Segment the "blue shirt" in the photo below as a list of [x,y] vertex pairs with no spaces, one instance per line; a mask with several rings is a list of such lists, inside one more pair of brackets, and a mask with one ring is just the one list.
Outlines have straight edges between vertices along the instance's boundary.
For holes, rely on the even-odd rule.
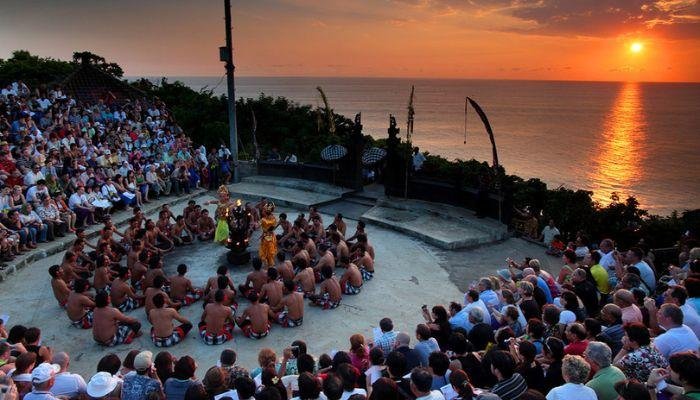
[[553,303],[553,299],[549,287],[544,279],[538,276],[537,279],[537,286],[544,292],[546,299],[547,303],[549,304]]
[[396,334],[393,330],[388,332],[383,332],[381,336],[377,339],[374,345],[380,347],[386,356],[392,351],[393,351],[394,345],[396,341]]
[[121,394],[121,400],[146,400],[152,392],[160,392],[162,387],[160,382],[145,375],[140,375],[138,373],[134,374],[128,375],[124,378]]
[[24,399],[33,400],[60,400],[51,393],[47,391],[33,391],[29,393],[27,393],[24,397]]
[[440,349],[436,339],[431,337],[427,340],[420,341],[416,344],[414,349],[419,353],[420,358],[421,362],[421,366],[428,366],[428,358],[431,353],[436,351],[440,351]]

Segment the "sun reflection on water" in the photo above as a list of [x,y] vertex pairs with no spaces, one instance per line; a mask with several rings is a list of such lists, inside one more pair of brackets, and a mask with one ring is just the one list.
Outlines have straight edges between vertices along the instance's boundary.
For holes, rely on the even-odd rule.
[[594,194],[593,199],[604,204],[610,203],[611,192],[618,192],[622,201],[629,195],[634,193],[634,185],[640,181],[643,176],[643,162],[645,155],[646,124],[641,99],[641,88],[639,83],[624,83],[617,96],[613,106],[604,123],[600,146],[594,146],[601,151],[593,153],[596,158],[595,168],[590,177]]

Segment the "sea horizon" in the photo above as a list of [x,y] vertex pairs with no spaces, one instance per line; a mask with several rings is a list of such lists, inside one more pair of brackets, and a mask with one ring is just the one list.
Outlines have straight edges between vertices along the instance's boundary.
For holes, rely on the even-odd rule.
[[[700,163],[700,156],[693,151],[700,121],[700,83],[586,81],[490,79],[305,77],[261,77],[241,76],[236,78],[236,98],[256,98],[261,94],[285,97],[296,103],[322,106],[315,86],[322,86],[334,111],[351,119],[360,111],[365,134],[378,138],[386,137],[389,113],[395,114],[404,139],[408,97],[412,85],[416,86],[414,146],[449,159],[474,159],[491,162],[490,142],[473,109],[468,110],[467,142],[464,146],[464,97],[469,96],[476,100],[486,112],[494,131],[500,160],[507,173],[517,175],[525,179],[538,178],[547,183],[550,188],[563,187],[593,191],[594,199],[602,204],[608,204],[613,191],[623,199],[630,195],[637,197],[641,207],[657,214],[667,215],[674,211],[700,208],[700,183],[692,166]],[[226,93],[226,81],[222,77],[170,76],[169,81],[179,80],[195,90],[208,89],[218,95]],[[248,132],[240,132],[241,141],[249,142]],[[156,81],[161,77],[145,77]]]
[[[366,79],[389,80],[439,80],[462,81],[512,81],[535,82],[567,82],[590,83],[634,83],[657,84],[683,84],[700,85],[700,81],[655,81],[633,80],[580,80],[574,79],[570,80],[564,79],[533,79],[511,78],[490,78],[472,77],[468,78],[448,77],[426,77],[364,76],[307,75],[242,75],[236,74],[234,79],[243,78],[287,78],[294,79],[298,78],[339,79]],[[181,78],[196,78],[221,79],[225,76],[223,75],[125,75],[123,78],[131,81],[143,78],[150,79],[159,79],[163,78],[179,80]]]

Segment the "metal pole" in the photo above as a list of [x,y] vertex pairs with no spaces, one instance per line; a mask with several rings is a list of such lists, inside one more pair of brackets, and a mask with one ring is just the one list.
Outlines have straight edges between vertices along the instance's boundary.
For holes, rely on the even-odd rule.
[[225,0],[225,19],[227,56],[225,68],[226,68],[227,82],[228,109],[229,121],[229,133],[230,149],[233,161],[233,183],[239,182],[238,155],[238,145],[237,126],[235,105],[236,99],[235,95],[234,76],[234,71],[232,37],[231,10],[231,0]]

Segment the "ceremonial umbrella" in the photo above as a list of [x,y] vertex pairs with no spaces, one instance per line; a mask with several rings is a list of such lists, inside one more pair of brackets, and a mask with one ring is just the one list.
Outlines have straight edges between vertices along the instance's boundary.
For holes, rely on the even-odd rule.
[[326,147],[321,151],[321,158],[326,161],[333,161],[341,159],[347,155],[348,151],[344,146],[340,145],[330,145]]
[[385,149],[377,147],[373,147],[364,151],[362,158],[362,164],[368,166],[374,164],[382,160],[386,157],[387,153]]

